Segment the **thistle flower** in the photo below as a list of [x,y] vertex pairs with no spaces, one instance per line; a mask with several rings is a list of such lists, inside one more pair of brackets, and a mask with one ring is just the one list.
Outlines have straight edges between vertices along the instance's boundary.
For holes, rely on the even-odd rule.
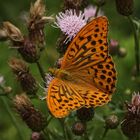
[[139,93],[135,94],[137,93],[134,93],[131,100],[131,103],[126,103],[127,111],[124,119],[121,124],[121,127],[122,131],[126,136],[131,138],[136,137],[139,135],[140,131],[140,95]]
[[31,5],[30,11],[30,15],[28,21],[28,22],[29,38],[34,42],[38,44],[41,48],[44,44],[45,46],[45,38],[44,31],[44,27],[46,23],[53,20],[53,18],[51,17],[46,17],[45,14],[46,13],[45,4],[44,5],[42,0],[36,0],[36,2],[35,3]]
[[48,87],[50,83],[54,78],[51,74],[46,74],[46,78],[45,76],[46,80],[45,79],[46,83],[46,87],[45,85],[46,89],[45,87],[45,93],[47,93]]
[[59,13],[57,17],[56,15],[56,20],[55,25],[59,28],[60,28],[63,33],[67,36],[67,39],[65,40],[70,41],[73,37],[77,36],[76,35],[85,24],[86,26],[86,20],[84,19],[84,15],[81,10],[79,13],[79,15],[77,15],[75,10],[69,9],[71,10],[66,10],[64,13],[62,12]]
[[128,16],[132,14],[134,9],[134,1],[132,0],[115,0],[116,2],[116,6],[118,13],[122,14],[120,15]]
[[32,75],[33,74],[29,73],[29,69],[25,62],[23,60],[15,58],[12,58],[9,62],[9,66],[10,66],[13,72],[16,76],[19,81],[21,86],[24,91],[31,95],[36,93],[38,89],[38,86],[35,79]]
[[42,113],[35,109],[29,98],[24,94],[20,94],[22,95],[16,95],[16,96],[13,101],[15,108],[20,115],[23,120],[28,126],[28,127],[34,131],[38,132],[44,129],[46,124],[46,120]]
[[[85,20],[86,19],[87,20],[91,18],[96,16],[97,7],[95,6],[90,5],[84,9]],[[97,17],[100,16],[104,15],[102,11],[100,10],[99,9],[97,16]]]

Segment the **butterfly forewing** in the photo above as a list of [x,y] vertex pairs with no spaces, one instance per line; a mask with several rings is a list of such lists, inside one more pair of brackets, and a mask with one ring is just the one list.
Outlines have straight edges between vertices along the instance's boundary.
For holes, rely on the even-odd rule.
[[107,57],[108,53],[107,35],[108,29],[108,21],[106,17],[99,17],[93,20],[81,29],[81,30],[76,36],[68,47],[68,48],[64,56],[61,66],[62,69],[75,70],[78,68],[79,69],[87,67],[91,65],[94,65],[102,61]]

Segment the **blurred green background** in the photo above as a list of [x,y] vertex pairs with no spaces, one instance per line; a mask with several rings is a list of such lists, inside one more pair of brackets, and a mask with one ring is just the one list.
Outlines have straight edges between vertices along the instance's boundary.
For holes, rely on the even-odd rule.
[[[114,56],[113,58],[115,62],[118,75],[117,90],[113,97],[112,102],[114,106],[111,112],[107,106],[97,109],[97,112],[100,117],[107,116],[113,112],[119,116],[121,121],[124,115],[116,111],[116,107],[123,106],[124,101],[128,100],[129,101],[133,92],[137,92],[140,91],[140,80],[136,81],[134,79],[132,76],[132,70],[135,64],[134,47],[133,33],[131,27],[127,18],[122,16],[117,13],[115,5],[115,1],[107,0],[107,3],[102,9],[109,20],[109,38],[112,38],[118,40],[121,47],[125,48],[128,54],[123,58],[117,57],[119,56]],[[10,112],[14,113],[16,119],[20,127],[20,130],[24,136],[24,140],[30,140],[31,131],[18,116],[14,111],[13,107],[11,103],[6,97],[0,96],[0,140],[19,140],[19,134],[15,126],[12,122],[11,118],[6,105],[8,104],[11,108]],[[26,34],[26,28],[23,20],[21,17],[29,11],[31,1],[27,0],[22,1],[12,0],[0,0],[0,22],[7,21],[11,22],[17,26]],[[6,85],[13,87],[13,93],[17,94],[20,92],[19,85],[11,71],[8,65],[8,60],[13,56],[20,56],[15,49],[11,49],[7,43],[0,42],[0,74],[5,77]],[[46,48],[42,55],[40,62],[43,66],[44,70],[47,72],[48,67],[53,66],[59,55],[56,50],[56,43],[59,36],[59,29],[54,28],[48,23],[45,29],[46,37]],[[45,0],[47,11],[47,16],[51,15],[55,16],[61,9],[63,1],[61,0]],[[98,117],[95,117],[91,124],[90,122],[88,128],[93,127],[93,131],[91,133],[94,140],[96,140],[104,130],[104,124],[98,120]],[[116,130],[111,130],[107,135],[106,140],[110,140],[127,139],[126,137],[122,135],[119,128]],[[33,100],[33,102],[38,109],[42,111],[46,116],[46,105],[45,101],[41,101]],[[39,75],[39,72],[35,64],[30,65],[30,69],[33,73],[33,74],[38,80],[41,84],[41,79]],[[140,1],[135,0],[135,8],[133,16],[139,18],[140,18]],[[55,118],[54,121],[50,127],[55,127],[59,129],[58,121]],[[42,95],[43,97],[43,89],[41,89]]]

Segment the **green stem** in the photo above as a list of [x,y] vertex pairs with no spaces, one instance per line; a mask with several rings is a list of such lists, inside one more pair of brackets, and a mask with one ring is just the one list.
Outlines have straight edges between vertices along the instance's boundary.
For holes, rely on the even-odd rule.
[[102,140],[105,138],[109,130],[108,128],[105,128],[104,132],[101,139]]
[[139,41],[138,34],[136,26],[133,21],[132,17],[130,16],[128,16],[128,18],[131,24],[133,31],[134,35],[135,49],[135,57],[136,65],[137,75],[139,75],[140,68],[139,63],[140,65],[139,60]]
[[45,84],[46,78],[45,77],[45,73],[40,63],[39,62],[38,60],[36,63],[39,70],[41,76],[44,82],[44,86]]
[[64,119],[60,119],[60,122],[63,129],[64,137],[65,140],[70,140],[68,138],[67,131],[65,127],[65,120]]
[[16,119],[15,118],[15,117],[10,109],[10,108],[7,101],[6,101],[4,97],[1,97],[2,100],[5,107],[5,109],[8,113],[10,117],[10,118],[18,132],[20,140],[24,140],[24,136],[22,135],[24,135],[20,128],[20,127]]
[[100,6],[97,6],[95,16],[96,18],[98,15],[98,13],[100,9]]

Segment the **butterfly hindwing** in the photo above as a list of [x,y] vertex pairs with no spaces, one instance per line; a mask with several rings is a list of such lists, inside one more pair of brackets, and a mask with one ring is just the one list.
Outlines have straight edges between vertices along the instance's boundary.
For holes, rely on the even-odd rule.
[[54,78],[51,82],[51,83],[48,89],[47,101],[49,109],[54,116],[58,118],[61,118],[67,116],[71,111],[76,110],[82,107],[88,107],[86,108],[99,106],[108,103],[110,100],[110,95],[106,94],[100,90],[96,88],[93,89],[87,85],[87,88],[75,84],[71,82],[65,81],[65,82],[60,80],[56,78]]
[[83,106],[84,106],[85,102],[83,99],[75,89],[76,88],[72,88],[68,83],[63,82],[63,81],[56,78],[54,78],[51,82],[48,89],[47,101],[49,109],[54,116],[60,118],[66,116],[71,112],[69,111],[75,110]]

